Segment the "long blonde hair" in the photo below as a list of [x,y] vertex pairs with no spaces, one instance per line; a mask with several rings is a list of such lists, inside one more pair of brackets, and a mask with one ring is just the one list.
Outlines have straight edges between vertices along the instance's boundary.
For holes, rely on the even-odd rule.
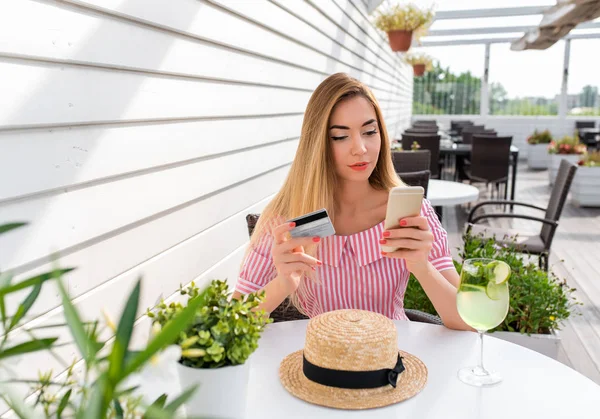
[[[391,158],[390,142],[380,107],[372,92],[366,85],[344,73],[336,73],[325,79],[312,94],[305,111],[299,143],[295,157],[283,186],[273,199],[264,209],[252,235],[249,250],[255,246],[272,225],[272,221],[277,218],[290,219],[322,208],[326,208],[332,221],[335,220],[336,210],[334,199],[337,182],[337,178],[328,131],[330,117],[335,106],[342,101],[359,96],[369,101],[375,110],[381,141],[380,153],[374,170],[368,180],[374,189],[387,191],[402,183],[395,172]],[[315,255],[316,245],[311,249],[306,249],[307,253]]]

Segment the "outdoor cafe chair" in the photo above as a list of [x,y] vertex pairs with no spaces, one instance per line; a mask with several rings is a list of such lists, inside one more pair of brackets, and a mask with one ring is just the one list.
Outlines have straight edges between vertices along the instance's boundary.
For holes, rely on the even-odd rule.
[[419,145],[421,150],[430,150],[430,163],[429,168],[432,178],[439,178],[441,170],[442,162],[440,162],[440,144],[441,136],[436,134],[418,134],[402,133],[402,150],[411,150],[412,144],[416,141]]
[[392,160],[396,173],[405,172],[413,172],[426,170],[430,170],[431,154],[430,150],[424,150],[408,151],[392,151]]
[[[548,271],[549,255],[552,243],[567,196],[577,169],[576,165],[563,159],[560,164],[556,178],[547,207],[545,208],[522,202],[506,200],[495,200],[482,202],[474,206],[469,214],[467,222],[467,233],[475,235],[482,235],[487,238],[492,238],[501,245],[514,245],[517,251],[530,254],[537,255],[540,268]],[[495,228],[479,224],[482,220],[501,219],[522,219],[536,221],[542,224],[540,231],[535,233],[526,232],[513,229]],[[480,208],[489,205],[499,205],[506,204],[531,208],[546,212],[542,218],[523,214],[485,212],[481,215],[475,215]]]

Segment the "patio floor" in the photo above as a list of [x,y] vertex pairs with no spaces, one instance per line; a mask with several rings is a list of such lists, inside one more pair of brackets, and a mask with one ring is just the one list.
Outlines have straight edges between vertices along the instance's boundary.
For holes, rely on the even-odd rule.
[[[600,265],[599,261],[600,249],[600,208],[584,208],[576,207],[567,199],[552,246],[550,261],[551,268],[559,277],[567,279],[569,285],[577,289],[575,296],[584,306],[576,306],[576,314],[571,316],[560,332],[561,340],[560,361],[600,384]],[[547,171],[532,171],[523,163],[518,166],[516,200],[546,207],[550,193]],[[456,258],[457,248],[461,243],[461,234],[464,229],[468,210],[466,206],[445,207],[443,225],[448,230],[450,246]],[[534,231],[539,231],[539,223],[527,220],[494,220],[493,227],[503,227]],[[525,209],[518,209],[519,213],[540,216],[540,211]],[[480,196],[485,197],[483,190]]]

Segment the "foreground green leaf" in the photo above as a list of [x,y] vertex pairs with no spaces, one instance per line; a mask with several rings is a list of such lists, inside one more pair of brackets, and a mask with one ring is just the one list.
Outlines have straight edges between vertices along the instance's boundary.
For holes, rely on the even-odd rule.
[[93,364],[96,353],[98,347],[98,343],[91,340],[89,336],[85,331],[84,326],[64,287],[62,282],[59,278],[57,282],[62,300],[65,317],[70,330],[81,355],[84,359],[88,367]]
[[202,295],[198,296],[190,300],[187,307],[182,310],[179,314],[163,327],[159,333],[152,340],[145,349],[136,355],[126,366],[122,379],[138,369],[143,365],[155,354],[175,342],[181,332],[194,319],[197,310],[204,303],[204,299]]
[[110,360],[108,375],[110,380],[115,384],[119,382],[121,377],[122,369],[129,345],[136,317],[137,310],[139,305],[139,301],[141,284],[141,280],[139,278],[127,301],[120,319],[117,329],[116,336],[109,359]]
[[17,223],[12,223],[1,225],[0,226],[0,234],[6,233],[7,232],[21,227],[27,225],[27,223],[21,222],[15,222]]
[[0,359],[2,359],[27,353],[39,351],[49,349],[52,345],[58,338],[56,336],[51,338],[37,339],[16,345],[12,347],[0,351]]
[[48,280],[58,278],[65,274],[74,270],[76,268],[66,268],[64,269],[57,269],[53,271],[41,274],[14,284],[10,285],[0,288],[0,296],[2,296],[43,283]]
[[42,285],[43,284],[39,283],[34,286],[32,291],[20,305],[11,320],[8,330],[5,330],[5,333],[13,329],[18,323],[27,313],[35,302],[41,291]]

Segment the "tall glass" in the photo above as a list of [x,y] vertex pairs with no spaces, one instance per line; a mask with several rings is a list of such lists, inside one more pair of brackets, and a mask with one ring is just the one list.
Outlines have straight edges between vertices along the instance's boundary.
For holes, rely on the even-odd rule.
[[509,304],[509,296],[508,281],[511,271],[509,265],[504,262],[496,260],[479,258],[465,260],[462,266],[459,288],[457,294],[457,305],[458,313],[466,324],[477,330],[480,341],[480,358],[478,366],[462,368],[458,373],[459,379],[465,383],[480,387],[499,383],[502,379],[499,375],[491,371],[486,370],[483,365],[483,337],[485,332],[499,325],[505,318],[508,312]]

